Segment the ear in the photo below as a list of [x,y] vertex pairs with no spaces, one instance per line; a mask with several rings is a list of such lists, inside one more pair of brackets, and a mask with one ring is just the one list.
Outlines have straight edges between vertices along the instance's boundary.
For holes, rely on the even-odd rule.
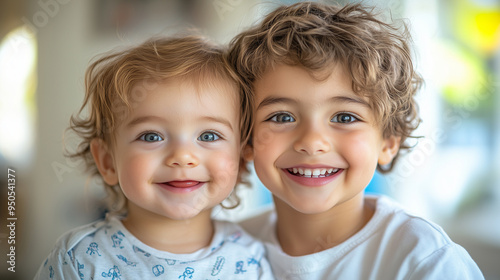
[[248,162],[253,161],[254,157],[253,152],[253,146],[252,146],[248,144],[243,148],[243,158]]
[[112,186],[118,184],[118,178],[113,159],[112,155],[109,151],[107,144],[101,139],[96,138],[91,141],[90,147],[92,155],[99,171],[104,180],[107,184]]
[[381,153],[379,154],[378,163],[380,165],[386,165],[390,163],[396,155],[399,150],[400,145],[401,137],[397,136],[390,136],[387,138],[383,139]]

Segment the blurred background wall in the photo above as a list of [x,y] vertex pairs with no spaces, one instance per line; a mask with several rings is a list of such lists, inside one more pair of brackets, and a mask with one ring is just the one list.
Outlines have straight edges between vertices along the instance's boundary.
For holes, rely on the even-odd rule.
[[[219,42],[226,43],[236,34],[281,3],[286,4],[297,1],[187,0],[158,1],[106,0],[5,0],[0,3],[0,189],[0,279],[31,279],[59,236],[67,230],[102,217],[104,194],[95,180],[87,179],[81,163],[64,158],[62,136],[69,123],[69,117],[78,111],[84,96],[83,74],[90,61],[99,54],[137,44],[153,35],[177,33],[189,26],[199,28],[205,34]],[[389,195],[404,204],[411,211],[439,223],[455,241],[465,247],[481,268],[487,279],[500,279],[500,147],[500,2],[496,0],[458,0],[384,1],[363,1],[377,7],[386,21],[407,21],[414,38],[416,65],[427,82],[418,97],[423,123],[415,134],[424,137],[416,140],[413,152],[401,158],[395,171],[388,175],[376,175],[366,191]],[[254,176],[254,188],[243,192],[243,206],[228,213],[217,210],[217,216],[238,220],[271,203],[270,196]],[[15,238],[16,272],[7,271],[11,239]],[[8,202],[14,199],[7,193],[15,189],[15,211],[9,213]],[[76,140],[69,136],[65,140],[69,149],[74,148]],[[7,224],[15,222],[14,238]],[[335,1],[342,4],[351,1]]]

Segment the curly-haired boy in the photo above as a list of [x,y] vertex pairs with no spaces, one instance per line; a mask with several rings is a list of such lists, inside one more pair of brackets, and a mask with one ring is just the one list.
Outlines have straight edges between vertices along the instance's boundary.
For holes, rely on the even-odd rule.
[[414,96],[423,81],[415,71],[410,50],[410,38],[407,31],[396,28],[377,19],[372,10],[358,4],[341,7],[317,3],[304,2],[278,8],[272,12],[259,24],[239,34],[231,43],[230,60],[246,83],[253,103],[253,128],[251,141],[246,150],[247,160],[253,160],[256,172],[263,184],[273,193],[275,210],[241,223],[252,233],[265,241],[273,271],[278,279],[483,279],[480,270],[465,250],[453,242],[439,226],[424,219],[410,215],[388,198],[381,196],[365,196],[364,191],[377,168],[382,172],[390,172],[401,149],[409,149],[406,140],[420,123]]

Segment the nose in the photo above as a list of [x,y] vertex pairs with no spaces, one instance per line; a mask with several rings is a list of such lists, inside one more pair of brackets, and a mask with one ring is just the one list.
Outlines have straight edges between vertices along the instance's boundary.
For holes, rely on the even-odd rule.
[[300,131],[300,135],[294,143],[294,147],[295,151],[309,155],[316,155],[326,153],[331,150],[331,141],[329,141],[328,137],[325,133],[325,130],[321,129],[318,127],[312,127],[310,126]]
[[190,167],[190,168],[198,166],[199,162],[199,160],[195,155],[192,150],[187,147],[177,147],[173,149],[175,150],[171,153],[166,157],[165,164],[170,167]]

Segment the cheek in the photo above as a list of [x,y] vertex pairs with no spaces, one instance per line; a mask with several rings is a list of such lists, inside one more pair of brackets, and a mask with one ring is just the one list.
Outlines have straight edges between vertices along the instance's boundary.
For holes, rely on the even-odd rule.
[[254,134],[252,139],[254,150],[261,150],[265,149],[271,145],[274,145],[276,141],[277,136],[276,135],[272,129],[266,126],[259,126],[254,129]]
[[260,126],[254,130],[254,135],[252,139],[253,145],[253,149],[254,161],[257,165],[257,162],[268,162],[272,163],[276,160],[278,155],[285,149],[290,141],[290,135],[284,131],[280,131],[271,128],[267,126]]
[[255,171],[261,182],[268,187],[272,187],[272,182],[277,179],[278,174],[274,172],[276,163],[280,156],[284,154],[290,141],[290,136],[285,133],[274,133],[270,128],[266,128],[262,129],[256,129],[253,139],[253,162]]
[[118,174],[121,185],[124,185],[121,183],[134,182],[136,184],[139,182],[149,179],[144,177],[150,175],[153,169],[154,171],[153,165],[155,165],[155,158],[149,155],[128,153],[122,153],[118,159],[117,157],[117,162],[120,164],[118,170]]
[[348,141],[341,141],[344,143],[341,149],[345,152],[345,156],[348,161],[351,165],[355,165],[365,171],[369,172],[374,171],[377,165],[379,149],[380,149],[380,144],[375,135],[367,133],[355,133],[350,135]]
[[212,176],[219,186],[224,188],[229,187],[233,188],[236,183],[239,170],[239,153],[236,149],[233,153],[225,152],[221,152],[214,154],[210,156],[210,160],[207,165],[207,169],[208,168]]

